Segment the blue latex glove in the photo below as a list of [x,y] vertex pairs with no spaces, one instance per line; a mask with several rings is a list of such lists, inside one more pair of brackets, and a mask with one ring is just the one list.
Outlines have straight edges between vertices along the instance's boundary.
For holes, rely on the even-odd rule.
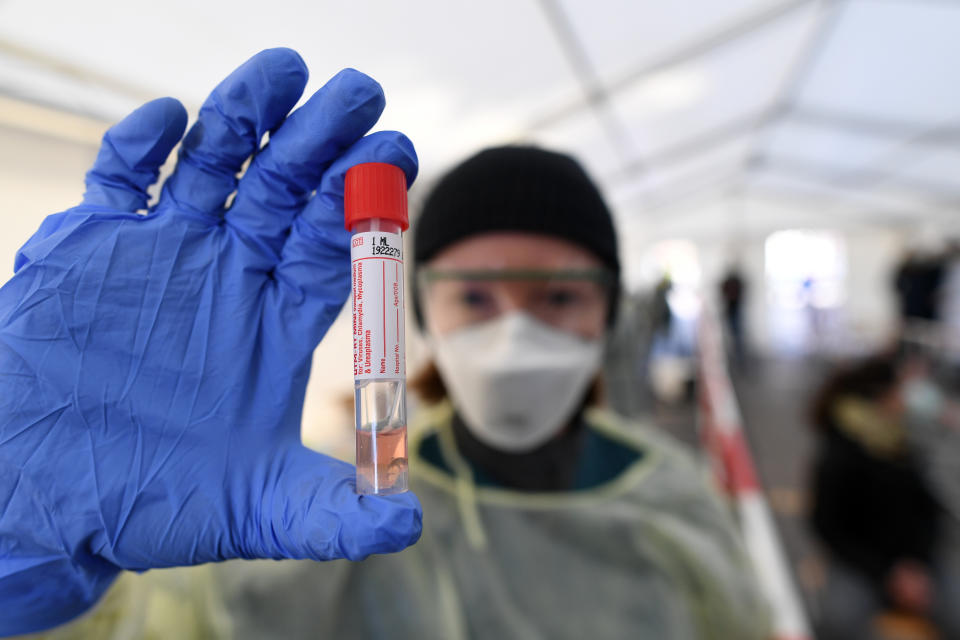
[[[359,496],[354,492],[354,467],[303,448],[298,435],[312,352],[350,295],[349,237],[343,226],[343,176],[351,165],[373,161],[396,164],[413,180],[417,171],[416,153],[407,138],[396,132],[367,133],[385,107],[381,86],[361,73],[345,69],[288,117],[306,84],[307,69],[295,51],[274,48],[254,56],[214,89],[183,141],[176,172],[165,182],[157,205],[144,215],[148,187],[185,130],[186,113],[178,101],[164,98],[144,105],[106,133],[80,206],[49,217],[16,256],[15,276],[0,289],[0,634],[23,633],[62,623],[92,606],[121,569],[138,570],[240,558],[353,558],[403,549],[419,538],[422,512],[415,495]],[[254,158],[241,180],[235,177],[251,154]],[[256,151],[264,133],[271,132],[268,146]]]

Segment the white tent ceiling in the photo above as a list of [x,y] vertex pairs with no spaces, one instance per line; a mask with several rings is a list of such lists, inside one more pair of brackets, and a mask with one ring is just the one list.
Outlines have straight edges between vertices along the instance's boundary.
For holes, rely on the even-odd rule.
[[343,66],[355,66],[380,80],[387,94],[388,108],[380,125],[408,132],[420,151],[424,183],[439,174],[445,166],[482,145],[521,140],[562,148],[579,156],[603,184],[624,229],[660,236],[676,233],[730,234],[791,224],[912,224],[919,220],[948,221],[960,200],[960,86],[955,73],[960,56],[960,0],[600,0],[488,0],[482,4],[433,0],[409,2],[203,1],[169,0],[165,2],[0,0],[0,94],[112,122],[148,97],[173,94],[195,110],[216,81],[256,50],[281,44],[299,50],[312,70],[310,92]]

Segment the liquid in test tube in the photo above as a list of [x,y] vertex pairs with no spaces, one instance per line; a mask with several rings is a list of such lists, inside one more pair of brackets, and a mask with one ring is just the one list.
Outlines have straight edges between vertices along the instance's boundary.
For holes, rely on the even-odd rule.
[[408,228],[406,181],[403,171],[395,166],[383,163],[363,163],[348,170],[345,183],[345,225],[351,233],[351,256],[355,400],[357,491],[363,494],[392,494],[408,490],[404,324],[403,259],[402,232]]

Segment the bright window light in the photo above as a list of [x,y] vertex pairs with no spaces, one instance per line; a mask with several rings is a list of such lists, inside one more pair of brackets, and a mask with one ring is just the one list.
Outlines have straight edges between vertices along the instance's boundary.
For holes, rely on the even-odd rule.
[[847,267],[843,241],[838,235],[827,231],[795,230],[787,230],[772,233],[765,242],[765,266],[768,288],[773,304],[786,309],[814,308],[827,309],[842,306],[845,298],[844,286]]

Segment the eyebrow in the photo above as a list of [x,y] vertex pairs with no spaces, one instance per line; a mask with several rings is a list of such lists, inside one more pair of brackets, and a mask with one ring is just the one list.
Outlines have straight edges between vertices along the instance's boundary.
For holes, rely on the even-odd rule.
[[424,268],[420,275],[428,281],[453,279],[470,280],[520,280],[565,278],[596,281],[602,283],[607,283],[613,278],[608,269],[600,268],[573,269],[438,269]]

